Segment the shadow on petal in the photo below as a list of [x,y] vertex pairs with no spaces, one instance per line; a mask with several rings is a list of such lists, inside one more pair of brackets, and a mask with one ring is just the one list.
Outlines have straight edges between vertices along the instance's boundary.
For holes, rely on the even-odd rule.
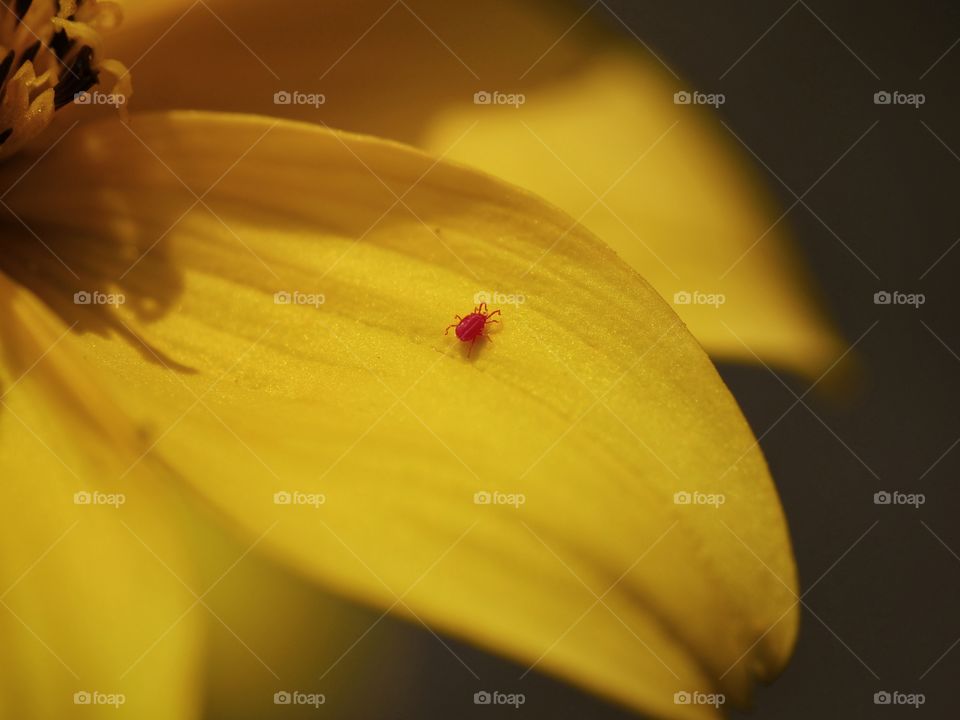
[[[105,338],[114,334],[126,340],[146,359],[186,373],[194,371],[150,344],[124,320],[125,313],[139,322],[155,321],[174,308],[183,288],[182,275],[170,260],[166,236],[173,226],[162,227],[164,222],[184,217],[182,193],[160,194],[134,203],[128,193],[119,192],[107,182],[97,183],[97,152],[109,153],[109,149],[86,141],[77,152],[53,151],[39,159],[28,156],[4,167],[3,185],[7,187],[0,208],[0,231],[4,237],[0,271],[42,300],[64,323],[78,333],[91,333]],[[130,156],[131,168],[143,159]]]

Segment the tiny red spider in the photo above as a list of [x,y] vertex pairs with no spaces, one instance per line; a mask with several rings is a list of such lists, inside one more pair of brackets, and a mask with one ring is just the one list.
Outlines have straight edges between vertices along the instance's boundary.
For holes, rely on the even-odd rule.
[[458,322],[452,324],[447,327],[444,334],[448,334],[450,328],[456,328],[455,333],[460,341],[471,343],[468,353],[468,358],[472,352],[473,345],[479,337],[491,338],[483,333],[487,323],[499,323],[499,320],[490,320],[492,316],[500,314],[500,309],[487,313],[487,304],[484,302],[475,307],[473,312],[462,318],[459,314],[454,316]]

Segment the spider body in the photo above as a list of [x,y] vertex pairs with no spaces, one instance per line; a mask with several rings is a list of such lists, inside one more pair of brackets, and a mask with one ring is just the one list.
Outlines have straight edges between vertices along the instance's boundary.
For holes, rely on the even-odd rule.
[[499,309],[487,313],[487,303],[480,303],[473,312],[464,317],[455,315],[457,322],[452,324],[447,327],[444,334],[448,334],[451,328],[455,328],[455,333],[460,342],[471,342],[468,358],[472,352],[473,346],[477,339],[488,336],[483,332],[488,323],[496,323],[500,321],[490,319],[495,315],[501,314]]

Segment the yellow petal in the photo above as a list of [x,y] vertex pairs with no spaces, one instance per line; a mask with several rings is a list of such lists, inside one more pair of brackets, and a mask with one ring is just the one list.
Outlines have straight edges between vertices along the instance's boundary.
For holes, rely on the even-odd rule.
[[[205,524],[202,557],[212,568],[208,584],[216,581],[226,567],[233,567],[206,598],[217,616],[210,618],[206,649],[206,716],[234,720],[260,720],[278,715],[273,696],[277,691],[317,693],[318,678],[332,668],[323,680],[323,717],[404,717],[404,711],[396,706],[397,696],[389,692],[369,693],[370,683],[375,676],[381,689],[392,687],[400,694],[424,680],[419,644],[409,642],[416,635],[401,621],[381,616],[382,612],[359,606],[322,589],[307,578],[254,551],[244,555],[247,543]],[[389,668],[389,677],[384,677],[377,668]],[[243,554],[243,562],[233,564]]]
[[[110,422],[118,430],[126,425],[117,414],[111,417],[103,395],[84,381],[76,339],[41,303],[0,273],[0,307],[4,319],[0,331],[4,362],[0,374],[0,514],[0,716],[13,718],[116,717],[117,706],[138,718],[198,718],[199,612],[183,583],[192,581],[190,561],[179,530],[180,507],[169,489],[150,481],[144,472],[151,459],[123,484],[108,476],[113,461],[126,453],[122,431],[107,431]],[[92,402],[99,402],[100,416],[88,415]]]
[[[4,259],[6,271],[84,329],[86,372],[104,382],[153,447],[150,457],[191,482],[192,489],[254,537],[271,527],[262,547],[336,592],[453,634],[651,713],[666,717],[711,717],[711,706],[674,704],[675,691],[721,692],[737,705],[747,702],[754,678],[770,679],[787,661],[796,633],[795,570],[781,508],[755,439],[707,357],[673,312],[637,274],[567,215],[499,181],[384,141],[330,132],[314,126],[243,116],[180,113],[77,129],[14,188],[6,201],[63,261],[37,273],[27,251]],[[472,352],[443,330],[455,313],[466,314],[485,291],[513,294],[498,300],[502,321]],[[123,294],[120,306],[72,303],[76,290]],[[676,504],[677,491],[726,496],[721,506]],[[519,506],[477,503],[495,492],[526,498]],[[44,212],[57,198],[57,221]]]
[[[821,312],[801,260],[791,248],[788,225],[743,160],[751,157],[712,114],[672,102],[676,90],[691,89],[625,32],[601,34],[597,21],[620,27],[601,4],[575,23],[582,11],[545,3],[538,8],[497,0],[458,5],[454,13],[440,0],[392,5],[388,2],[296,3],[279,6],[223,0],[192,9],[170,6],[168,21],[120,36],[116,54],[137,57],[177,18],[177,25],[136,64],[140,109],[193,108],[276,114],[401,140],[468,163],[530,189],[557,204],[604,239],[666,298],[709,352],[718,358],[752,362],[756,359],[817,377],[844,349]],[[184,77],[168,70],[183,61],[183,44],[205,47],[203,71]],[[525,95],[520,108],[474,104],[476,90]],[[324,96],[324,104],[274,104],[277,90]]]

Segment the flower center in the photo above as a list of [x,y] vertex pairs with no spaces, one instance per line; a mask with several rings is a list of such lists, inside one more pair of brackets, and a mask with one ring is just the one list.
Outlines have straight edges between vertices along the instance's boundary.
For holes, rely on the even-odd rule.
[[9,156],[38,135],[52,122],[55,111],[75,102],[83,104],[90,102],[89,90],[100,84],[102,74],[113,75],[112,104],[121,107],[132,92],[128,71],[119,61],[103,58],[101,32],[117,26],[121,18],[121,6],[110,0],[4,0],[0,5],[0,159]]

